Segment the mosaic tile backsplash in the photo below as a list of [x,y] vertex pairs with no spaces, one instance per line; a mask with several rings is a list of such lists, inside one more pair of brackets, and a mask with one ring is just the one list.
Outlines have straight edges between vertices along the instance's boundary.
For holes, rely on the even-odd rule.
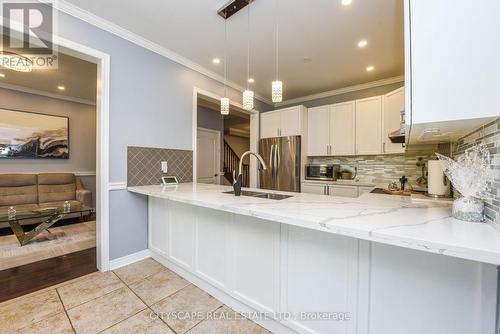
[[161,177],[164,176],[161,171],[161,161],[168,161],[168,175],[176,176],[180,183],[192,182],[193,178],[193,154],[191,150],[181,150],[156,148],[136,147],[129,146],[127,150],[127,186],[134,186],[161,184]]
[[487,222],[495,223],[498,228],[500,228],[500,117],[496,121],[489,123],[460,139],[453,145],[453,155],[455,158],[461,155],[466,150],[475,144],[482,143],[486,144],[490,150],[493,173],[493,178],[490,185],[493,197],[485,202],[485,213]]
[[341,165],[341,170],[345,169],[354,171],[354,166],[358,166],[358,173],[357,178],[375,183],[379,185],[387,185],[392,181],[396,181],[404,175],[409,179],[409,182],[413,184],[422,174],[422,168],[417,166],[418,159],[422,157],[421,161],[426,163],[430,159],[436,159],[435,153],[438,149],[436,145],[431,145],[409,151],[403,154],[360,156],[330,157],[316,157],[310,158],[310,163],[332,163]]

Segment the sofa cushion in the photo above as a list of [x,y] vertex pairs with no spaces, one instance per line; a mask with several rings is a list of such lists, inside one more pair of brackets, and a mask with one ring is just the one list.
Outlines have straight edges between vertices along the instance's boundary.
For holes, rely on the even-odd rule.
[[27,204],[38,204],[37,177],[35,174],[0,174],[0,206],[15,206]]
[[43,203],[75,200],[76,196],[76,188],[75,175],[70,173],[45,173],[38,175],[38,199],[39,203]]

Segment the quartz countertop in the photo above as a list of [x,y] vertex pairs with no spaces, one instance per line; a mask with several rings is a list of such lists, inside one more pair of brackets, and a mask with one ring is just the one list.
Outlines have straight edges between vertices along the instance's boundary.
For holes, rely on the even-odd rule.
[[[174,186],[163,186],[159,185],[128,187],[130,192],[156,197],[189,204],[277,222],[386,244],[492,264],[500,265],[500,232],[489,224],[464,222],[451,217],[451,206],[447,203],[419,202],[412,201],[410,197],[367,193],[357,198],[347,198],[301,193],[289,193],[270,191],[274,193],[287,194],[294,196],[283,200],[275,200],[244,196],[237,197],[223,192],[233,190],[230,186],[185,183]],[[256,191],[266,191],[261,189],[244,189]]]

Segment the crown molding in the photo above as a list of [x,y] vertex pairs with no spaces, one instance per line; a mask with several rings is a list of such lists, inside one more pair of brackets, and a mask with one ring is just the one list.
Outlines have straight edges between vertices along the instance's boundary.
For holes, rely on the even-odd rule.
[[[210,78],[220,83],[224,83],[224,77],[170,50],[132,32],[119,26],[96,15],[67,2],[63,0],[55,0],[53,3],[54,8],[65,13],[88,23],[144,48],[149,50]],[[226,81],[226,86],[230,87],[238,91],[243,92],[246,88],[231,81]],[[256,99],[272,106],[275,104],[272,101],[262,96],[255,94]],[[47,0],[38,0],[44,2]]]
[[83,104],[94,106],[97,104],[94,101],[67,96],[55,93],[52,93],[45,91],[34,89],[22,86],[14,85],[0,82],[0,88],[26,93],[47,97],[56,99],[61,100]]
[[404,82],[404,75],[395,77],[379,80],[367,83],[350,86],[338,89],[315,94],[305,96],[288,100],[278,103],[273,104],[276,107],[281,107],[313,100],[334,96],[351,92],[367,89],[373,88],[386,85],[400,82]]

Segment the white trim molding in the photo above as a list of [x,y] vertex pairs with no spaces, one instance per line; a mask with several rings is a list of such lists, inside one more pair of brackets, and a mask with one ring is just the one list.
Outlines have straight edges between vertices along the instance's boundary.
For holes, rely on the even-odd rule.
[[149,249],[146,249],[141,251],[119,258],[110,261],[109,269],[114,270],[127,265],[146,259],[151,257],[151,253]]
[[26,87],[5,83],[0,83],[0,88],[36,95],[61,100],[82,104],[94,106],[97,104],[94,101],[58,94]]
[[108,186],[109,191],[115,191],[126,190],[127,188],[127,183],[125,182],[110,182]]
[[291,104],[296,104],[309,101],[343,94],[358,91],[382,86],[401,82],[405,82],[404,76],[399,76],[375,81],[346,87],[338,89],[320,93],[305,96],[297,98],[284,101],[279,103],[275,103],[274,106],[277,107],[287,106]]
[[78,171],[74,172],[75,176],[82,177],[87,177],[96,176],[96,172],[94,171]]
[[[63,0],[55,0],[53,3],[54,8],[88,23],[99,28],[115,35],[135,44],[158,54],[199,73],[221,83],[224,83],[224,77],[180,55],[175,52],[136,34],[94,14],[74,5]],[[231,81],[226,81],[226,85],[238,91],[243,92],[246,88]],[[256,94],[257,99],[270,105],[274,105],[271,100]]]

